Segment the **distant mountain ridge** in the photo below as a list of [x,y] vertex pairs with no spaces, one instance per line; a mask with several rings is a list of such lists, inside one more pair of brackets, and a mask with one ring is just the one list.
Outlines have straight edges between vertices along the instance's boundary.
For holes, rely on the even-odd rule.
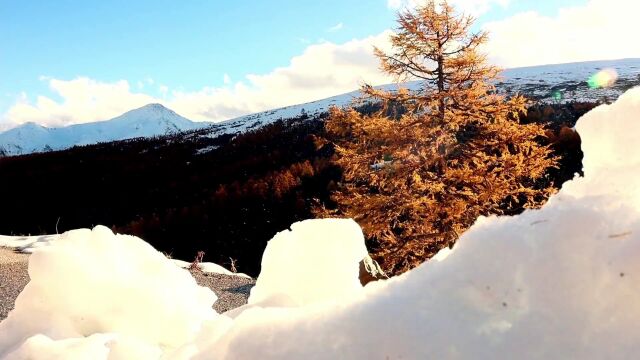
[[[289,119],[305,114],[316,116],[326,111],[332,106],[347,106],[361,93],[357,90],[351,92],[307,103],[289,106],[248,115],[216,123],[192,121],[159,104],[151,104],[130,111],[113,119],[99,122],[81,124],[60,128],[48,128],[32,123],[28,123],[0,134],[0,155],[15,155],[54,150],[59,150],[79,145],[169,134],[208,127],[210,137],[226,134],[239,133],[265,125],[281,119]],[[623,59],[537,66],[509,69],[502,72],[502,78],[495,83],[499,91],[509,94],[520,93],[542,102],[560,102],[573,101],[594,102],[614,99],[629,88],[640,85],[640,59]],[[618,80],[613,87],[593,89],[589,86],[587,80],[598,71],[607,68],[614,68],[618,74]],[[413,89],[420,87],[420,82],[409,82],[400,85]],[[390,90],[397,88],[397,83],[378,87]]]
[[[608,100],[614,100],[625,91],[634,86],[640,86],[640,58],[594,61],[560,64],[534,66],[508,69],[504,70],[496,83],[498,90],[506,94],[514,94],[519,93],[543,103],[558,103],[574,101],[579,102],[596,102]],[[239,133],[283,119],[294,118],[304,114],[314,117],[326,111],[332,106],[342,107],[351,104],[353,100],[361,96],[361,92],[358,90],[311,102],[274,109],[247,115],[217,123],[210,127],[210,137],[232,133]],[[589,77],[601,70],[612,68],[618,73],[618,80],[611,88],[591,88],[588,84]],[[415,81],[399,85],[415,90],[421,86],[420,82]],[[375,87],[390,90],[398,89],[398,84],[389,84]]]
[[210,123],[198,123],[181,116],[160,104],[149,104],[140,108],[132,110],[110,120],[80,124],[57,128],[48,128],[31,122],[9,130],[0,134],[0,151],[7,155],[16,155],[63,149],[78,145],[83,145],[142,137],[148,137],[176,133],[208,126]]

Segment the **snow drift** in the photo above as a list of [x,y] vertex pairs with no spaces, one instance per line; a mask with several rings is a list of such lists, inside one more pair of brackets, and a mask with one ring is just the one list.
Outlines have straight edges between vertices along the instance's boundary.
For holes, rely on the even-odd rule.
[[[16,301],[16,308],[6,320],[1,323],[0,349],[7,349],[11,345],[6,343],[13,337],[20,339],[39,333],[43,334],[26,342],[25,348],[42,348],[45,355],[50,347],[61,347],[61,343],[53,343],[51,339],[71,339],[103,333],[112,333],[114,346],[121,340],[136,343],[151,343],[167,347],[175,347],[190,339],[198,329],[202,321],[217,314],[211,312],[211,305],[217,298],[213,292],[207,288],[199,287],[189,273],[176,266],[148,244],[134,237],[114,234],[106,227],[97,227],[93,230],[76,230],[65,233],[50,246],[40,248],[32,253],[29,262],[29,275],[31,279]],[[95,343],[95,337],[84,342],[76,340],[67,342],[69,348],[83,348]],[[28,351],[20,354],[17,358],[29,358]],[[5,331],[12,335],[8,339],[5,335]]]
[[[361,233],[354,222],[346,220],[314,220],[296,224],[272,239],[263,259],[263,271],[246,307],[217,315],[209,308],[215,297],[197,285],[182,271],[137,238],[111,234],[106,228],[69,232],[51,246],[34,251],[29,265],[32,281],[18,299],[15,309],[0,326],[0,358],[11,359],[320,359],[529,358],[633,358],[640,350],[640,179],[640,152],[633,151],[640,137],[640,89],[631,89],[610,106],[600,106],[580,119],[576,128],[583,140],[585,177],[572,180],[540,210],[527,211],[520,216],[480,218],[461,238],[452,252],[399,277],[355,289],[357,261],[363,250]],[[333,260],[319,263],[314,256]]]
[[368,255],[362,232],[353,220],[336,219],[331,221],[308,221],[296,223],[291,226],[292,231],[284,231],[277,234],[268,244],[265,250],[261,266],[262,270],[249,299],[251,305],[266,303],[305,305],[324,300],[341,299],[362,289],[359,279],[359,261]]
[[[48,246],[54,243],[63,236],[67,237],[68,234],[59,235],[58,233],[54,235],[26,236],[6,236],[0,235],[0,246],[4,247],[11,248],[21,253],[31,254],[37,249]],[[220,265],[209,262],[199,262],[198,267],[203,273],[228,275],[245,277],[246,278],[251,278],[248,274],[233,272]],[[171,259],[172,262],[179,267],[187,269],[191,267],[192,262],[176,259]]]

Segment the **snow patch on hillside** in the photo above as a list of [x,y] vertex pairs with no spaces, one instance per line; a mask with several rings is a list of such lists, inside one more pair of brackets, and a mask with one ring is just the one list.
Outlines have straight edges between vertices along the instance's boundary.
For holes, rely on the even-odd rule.
[[[621,59],[623,60],[597,61],[528,67],[509,69],[504,70],[496,84],[499,91],[509,94],[521,93],[547,103],[574,101],[597,102],[607,100],[612,101],[633,85],[640,86],[640,59]],[[215,135],[242,132],[255,127],[254,123],[259,122],[260,126],[279,120],[297,117],[305,114],[311,117],[317,116],[327,111],[332,106],[342,107],[351,105],[354,100],[362,96],[360,90],[354,91],[325,99],[244,116],[219,123],[211,126],[212,131],[211,135]],[[615,69],[619,76],[618,85],[608,88],[590,89],[587,82],[590,77],[599,71],[608,68]],[[400,86],[415,90],[421,87],[422,82],[409,82],[402,84],[391,84],[376,87],[390,91],[394,91]]]
[[[358,288],[351,287],[358,274],[353,271],[362,250],[360,231],[352,221],[328,219],[294,224],[290,233],[279,234],[271,240],[257,285],[263,288],[250,296],[251,305],[229,314],[217,314],[210,308],[216,296],[204,289],[147,244],[137,238],[111,234],[107,228],[75,231],[32,254],[29,269],[32,280],[18,298],[16,308],[0,326],[0,358],[9,359],[159,359],[353,359],[425,359],[534,359],[547,358],[614,359],[633,358],[640,350],[640,285],[640,152],[634,151],[640,132],[640,87],[627,92],[613,105],[598,107],[581,118],[576,127],[582,138],[585,177],[569,181],[542,209],[526,211],[518,216],[481,218],[464,234],[450,253],[439,261],[430,261],[401,276]],[[334,261],[317,264],[313,258],[318,254]],[[323,290],[306,296],[305,292],[316,284]],[[325,286],[337,279],[335,291]]]

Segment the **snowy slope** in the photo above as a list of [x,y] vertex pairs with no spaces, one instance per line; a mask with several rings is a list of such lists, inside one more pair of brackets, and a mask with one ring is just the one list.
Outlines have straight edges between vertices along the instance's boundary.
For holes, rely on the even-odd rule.
[[[281,119],[288,119],[305,114],[315,116],[325,112],[332,106],[346,106],[362,95],[358,90],[324,99],[243,116],[214,124],[193,122],[158,104],[151,104],[124,114],[108,121],[50,129],[31,123],[19,127],[0,134],[0,154],[12,155],[67,148],[76,145],[151,136],[209,127],[207,137],[238,133],[257,128]],[[502,77],[496,84],[500,91],[509,94],[520,93],[543,102],[588,101],[612,101],[625,91],[634,86],[640,85],[640,59],[624,59],[618,60],[597,61],[507,69],[502,73]],[[619,77],[613,86],[606,88],[590,88],[587,82],[589,78],[602,69],[614,68]],[[402,85],[414,90],[420,86],[420,82],[410,82]],[[397,89],[398,85],[390,84],[379,87],[389,90]]]
[[159,104],[151,104],[132,110],[110,120],[69,126],[58,128],[48,128],[32,123],[28,123],[0,134],[0,152],[4,149],[5,155],[15,155],[36,152],[62,149],[78,145],[82,145],[141,137],[148,137],[168,134],[195,129],[204,125],[185,118]]
[[[505,70],[502,75],[504,79],[497,83],[498,88],[508,93],[513,93],[517,92],[546,102],[565,101],[613,101],[631,87],[640,85],[640,59],[622,59],[616,60],[596,61],[517,68]],[[618,79],[611,87],[597,88],[590,88],[588,82],[591,77],[600,71],[606,69],[613,69],[618,75]]]
[[[499,90],[508,94],[520,93],[543,102],[572,101],[588,101],[592,102],[614,100],[625,91],[634,86],[640,85],[640,59],[623,59],[619,60],[596,61],[528,67],[509,69],[503,71],[500,79],[496,84]],[[222,122],[212,126],[211,137],[226,133],[235,133],[258,127],[275,121],[299,116],[305,113],[311,116],[326,112],[330,106],[346,106],[362,95],[359,90],[312,102],[280,108],[240,117]],[[612,87],[592,89],[587,84],[588,79],[599,71],[608,68],[614,68],[618,74],[618,80]],[[420,87],[420,82],[410,82],[401,85],[415,90]],[[388,90],[397,89],[398,85],[390,84],[378,87]]]

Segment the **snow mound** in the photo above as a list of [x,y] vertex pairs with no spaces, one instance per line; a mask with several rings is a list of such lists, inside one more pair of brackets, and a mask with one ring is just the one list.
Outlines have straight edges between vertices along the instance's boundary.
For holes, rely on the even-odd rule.
[[[361,250],[361,235],[350,221],[333,219],[293,224],[291,232],[278,233],[266,250],[256,291],[251,296],[253,304],[226,316],[207,308],[214,297],[197,287],[167,260],[138,239],[112,235],[102,228],[66,236],[70,239],[36,251],[31,260],[32,281],[20,296],[15,309],[0,326],[0,358],[13,359],[77,358],[88,359],[376,359],[447,359],[634,358],[640,350],[640,261],[640,153],[633,151],[640,137],[640,88],[627,91],[615,104],[600,107],[584,116],[576,127],[583,140],[585,177],[571,181],[541,209],[528,211],[518,216],[481,218],[461,238],[452,251],[401,276],[357,289],[353,288],[354,262]],[[333,289],[322,272],[333,266]]]
[[[23,236],[6,236],[0,235],[0,247],[5,247],[14,249],[22,253],[31,254],[37,249],[51,245],[62,236],[57,234],[55,235]],[[199,264],[200,270],[204,273],[210,273],[251,278],[250,276],[243,273],[235,273],[217,264],[209,262],[202,262]],[[191,266],[191,262],[176,259],[172,259],[172,262],[176,265],[182,268],[188,268]]]
[[325,300],[342,299],[362,289],[359,279],[359,263],[367,254],[362,231],[355,221],[348,219],[337,219],[332,221],[320,220],[308,220],[292,224],[291,231],[286,230],[276,234],[266,247],[262,261],[260,274],[248,300],[248,304],[288,304],[299,306]]
[[23,253],[32,253],[36,249],[42,247],[51,245],[53,241],[59,238],[59,235],[51,235],[29,236],[6,236],[0,235],[0,246],[5,247],[12,248],[17,250]]
[[[175,347],[191,339],[199,329],[201,322],[216,315],[210,308],[217,298],[213,292],[198,285],[188,272],[177,267],[148,244],[133,236],[115,235],[107,228],[99,226],[91,230],[75,230],[63,234],[50,246],[39,248],[29,258],[29,275],[31,280],[17,299],[15,309],[0,325],[0,353],[31,337],[23,347],[27,349],[42,349],[45,354],[57,348],[74,349],[89,347],[108,338],[111,345],[131,342],[144,347]],[[99,348],[108,354],[108,346],[103,342]],[[113,334],[108,337],[90,337],[97,334]],[[77,339],[70,342],[62,339]]]

